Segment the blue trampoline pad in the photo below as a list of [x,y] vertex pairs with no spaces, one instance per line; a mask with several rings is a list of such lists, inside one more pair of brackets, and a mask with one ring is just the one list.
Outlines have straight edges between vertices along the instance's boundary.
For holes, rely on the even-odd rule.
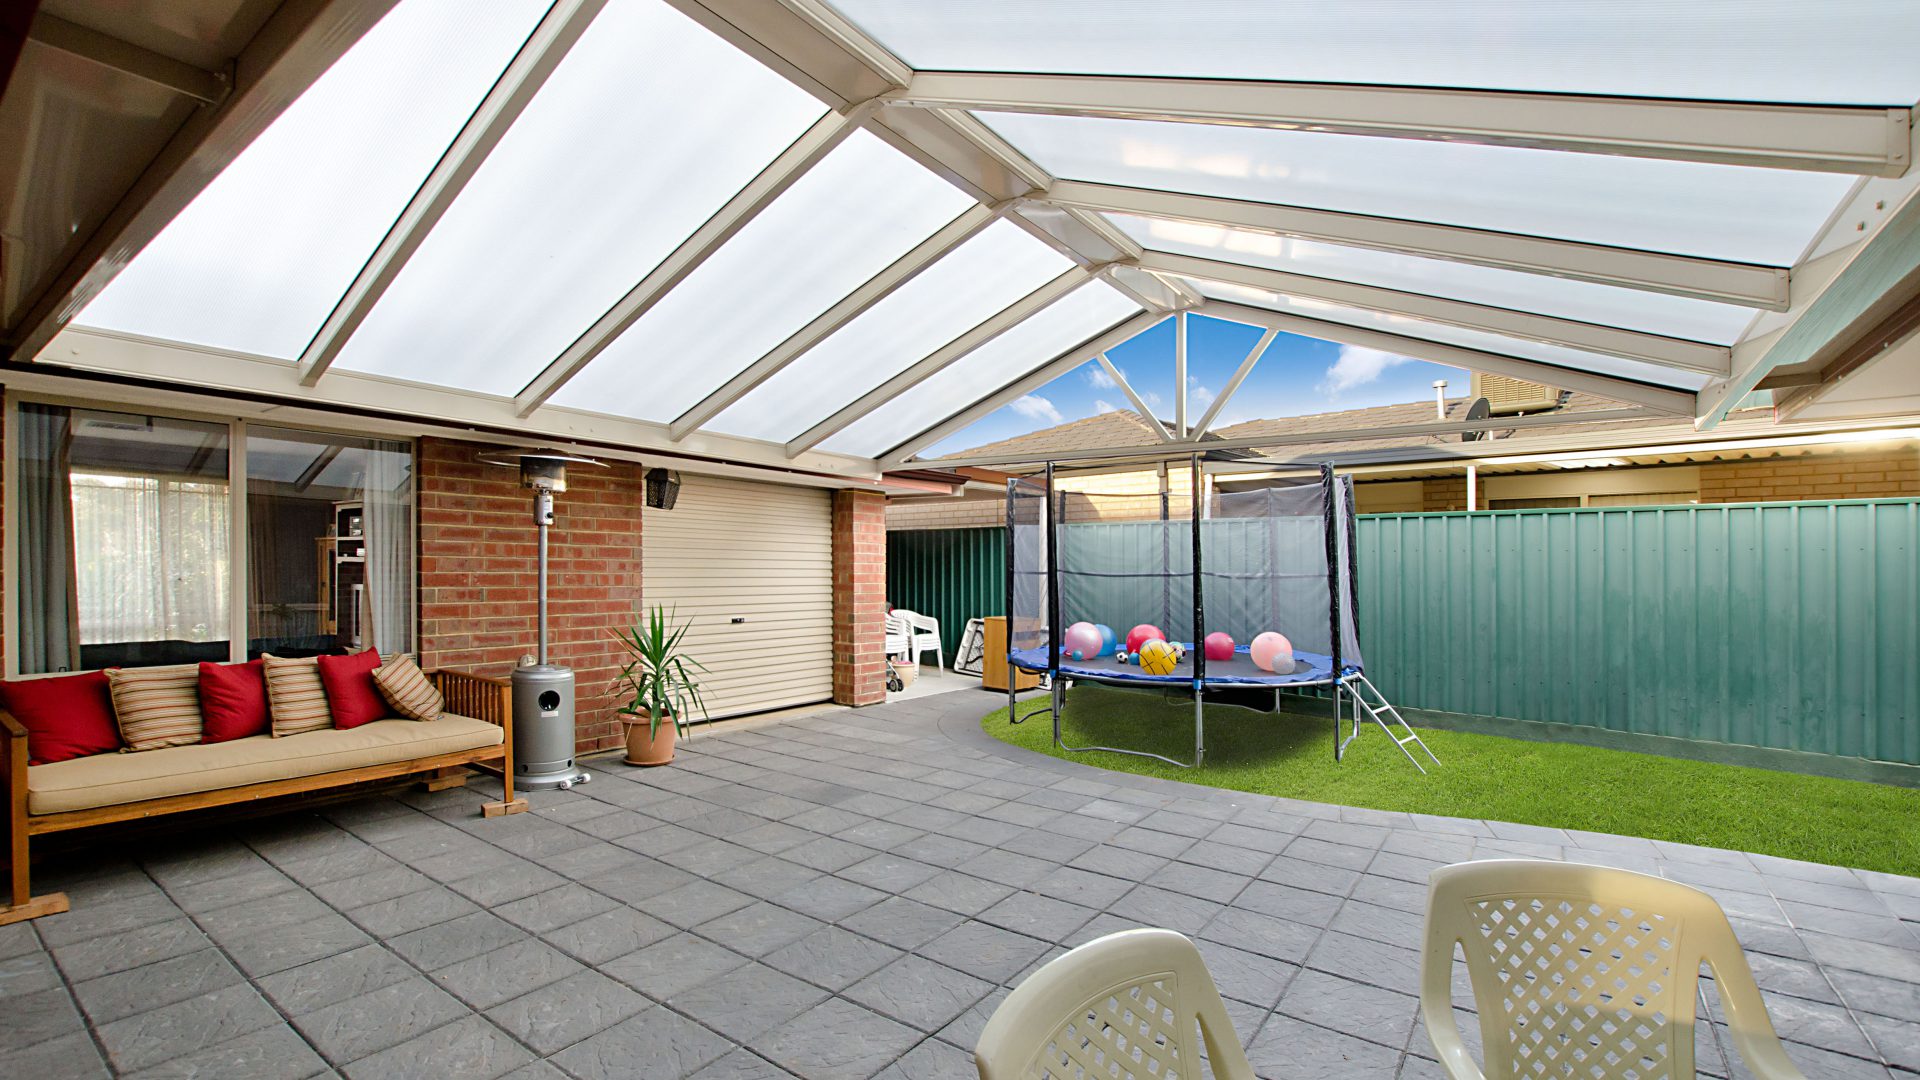
[[[1296,650],[1294,670],[1286,673],[1268,672],[1253,663],[1245,646],[1239,646],[1231,661],[1208,660],[1205,665],[1204,686],[1280,687],[1330,682],[1332,657]],[[1169,675],[1150,675],[1135,664],[1119,664],[1112,655],[1076,661],[1062,654],[1058,670],[1063,677],[1116,684],[1175,686],[1191,686],[1194,679],[1193,649],[1189,645],[1187,654]],[[1042,673],[1048,670],[1047,651],[1044,647],[1011,651],[1009,662],[1024,671]],[[1358,670],[1348,665],[1348,673]]]

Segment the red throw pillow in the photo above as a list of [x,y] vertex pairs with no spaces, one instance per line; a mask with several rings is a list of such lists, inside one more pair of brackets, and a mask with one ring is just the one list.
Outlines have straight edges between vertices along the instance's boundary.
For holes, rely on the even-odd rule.
[[0,702],[28,731],[28,764],[45,764],[119,750],[122,744],[115,718],[107,675],[102,670],[74,675],[0,682]]
[[347,729],[389,717],[392,713],[372,678],[372,671],[382,663],[375,649],[369,649],[364,652],[345,656],[321,656],[316,659],[335,729]]
[[203,744],[217,743],[264,734],[268,731],[270,719],[263,672],[263,661],[257,659],[240,664],[199,663],[199,694],[203,723]]

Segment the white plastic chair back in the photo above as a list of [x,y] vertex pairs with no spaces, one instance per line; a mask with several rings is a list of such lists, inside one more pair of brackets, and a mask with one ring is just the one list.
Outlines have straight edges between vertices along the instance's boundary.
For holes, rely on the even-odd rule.
[[[1767,1080],[1801,1076],[1784,1055],[1740,946],[1720,906],[1705,892],[1669,880],[1607,867],[1531,860],[1497,860],[1446,866],[1432,874],[1422,961],[1421,1014],[1442,1063],[1455,1080],[1514,1080],[1559,1077],[1691,1080],[1695,1075],[1694,1031],[1699,967],[1709,965],[1737,1047],[1752,1073]],[[1464,953],[1481,1026],[1484,1074],[1462,1043],[1450,1004],[1455,945]]]
[[[981,1080],[1080,1080],[1195,1080],[1209,1073],[1218,1080],[1253,1080],[1253,1074],[1214,982],[1192,942],[1175,931],[1141,928],[1112,934],[1074,949],[1042,967],[1008,995],[983,1029],[974,1055]],[[1209,1070],[1202,1072],[1199,1049],[1203,1039]]]
[[926,652],[935,653],[937,667],[945,669],[943,645],[941,639],[939,621],[931,617],[913,612],[904,612],[911,631],[913,660],[917,665]]
[[886,616],[884,653],[888,656],[905,660],[912,651],[912,629],[905,612],[895,609]]

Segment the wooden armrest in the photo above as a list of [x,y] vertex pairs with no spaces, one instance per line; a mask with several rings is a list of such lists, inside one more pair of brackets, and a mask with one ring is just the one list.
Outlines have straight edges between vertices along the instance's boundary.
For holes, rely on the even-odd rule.
[[5,710],[0,710],[0,734],[8,739],[25,741],[28,737],[28,732],[20,722]]
[[447,711],[481,720],[510,730],[511,716],[511,680],[507,677],[483,675],[451,669],[436,669],[427,673],[446,701]]

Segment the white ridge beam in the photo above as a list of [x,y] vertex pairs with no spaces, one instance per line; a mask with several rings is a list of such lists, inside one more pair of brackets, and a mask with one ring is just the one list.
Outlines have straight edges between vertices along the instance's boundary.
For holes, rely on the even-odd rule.
[[113,36],[42,11],[34,14],[27,36],[33,44],[65,53],[161,87],[204,104],[218,104],[230,92],[232,84],[226,73],[206,70]]
[[1148,216],[1450,260],[1772,310],[1786,309],[1789,279],[1786,269],[1437,224],[1123,186],[1057,180],[1040,200],[1056,206]]
[[1521,311],[1257,267],[1228,261],[1149,251],[1138,261],[1142,269],[1265,290],[1276,293],[1653,363],[1723,377],[1729,372],[1731,348],[1722,346]]
[[863,124],[875,105],[868,101],[823,116],[643,278],[545,368],[515,399],[517,413],[524,418],[540,407],[622,333],[808,171]]
[[1093,274],[1085,268],[1075,267],[1064,272],[847,405],[786,444],[785,451],[790,458],[798,456],[975,351],[1091,280]]
[[1268,327],[1215,399],[1192,432],[1190,438],[1197,441],[1205,436],[1216,419],[1250,373],[1280,331],[1276,328]]
[[959,410],[940,422],[903,441],[879,456],[884,464],[895,466],[905,463],[911,456],[965,428],[1022,395],[1156,326],[1169,316],[1162,312],[1146,311],[1127,319],[1084,343],[1062,353],[1034,370]]
[[905,88],[887,96],[888,105],[1202,123],[1523,147],[1575,152],[1892,177],[1907,171],[1912,108],[1724,102],[1383,86],[1147,77],[925,71],[915,73]]
[[940,259],[992,224],[1007,206],[974,205],[771,350],[676,418],[668,427],[673,439],[678,441],[698,430],[714,417]]
[[346,344],[466,186],[605,5],[606,0],[559,0],[546,14],[409,201],[299,358],[300,383],[310,387],[325,374]]
[[1109,377],[1123,392],[1136,412],[1153,431],[1159,441],[1163,443],[1175,442],[1174,436],[1169,432],[1127,380],[1123,373],[1103,351],[1097,359]]
[[1562,389],[1586,393],[1671,414],[1692,416],[1697,397],[1693,392],[1432,341],[1427,339],[1278,312],[1256,306],[1211,300],[1197,311],[1213,317],[1271,328],[1322,340],[1370,348],[1488,374],[1504,375]]

